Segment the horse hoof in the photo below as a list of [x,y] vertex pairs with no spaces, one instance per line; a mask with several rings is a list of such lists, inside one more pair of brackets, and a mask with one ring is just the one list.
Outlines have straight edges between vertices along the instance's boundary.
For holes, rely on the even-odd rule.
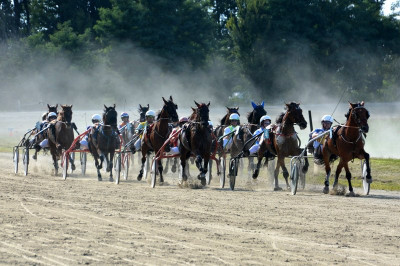
[[171,170],[174,174],[176,171],[176,166],[172,166],[171,169]]
[[284,190],[280,187],[276,187],[275,186],[274,191],[281,191]]
[[302,173],[305,174],[308,172],[308,168],[310,168],[308,166],[304,166],[302,169]]
[[109,180],[111,182],[115,181],[114,180],[113,177],[110,177]]
[[253,173],[252,177],[253,179],[257,179],[258,175],[258,173]]
[[71,169],[73,172],[76,168],[74,164],[71,164]]
[[32,159],[37,160],[37,155],[35,153],[32,157]]
[[142,180],[142,175],[138,175],[137,180],[140,181]]
[[102,181],[102,177],[98,177],[98,181]]
[[323,190],[324,195],[325,194],[328,194],[329,192],[329,187],[327,186],[325,186]]
[[356,197],[357,195],[353,192],[355,191],[352,191],[348,193],[345,195],[348,197]]
[[202,186],[206,186],[206,179],[204,178],[202,179],[201,180],[201,184]]

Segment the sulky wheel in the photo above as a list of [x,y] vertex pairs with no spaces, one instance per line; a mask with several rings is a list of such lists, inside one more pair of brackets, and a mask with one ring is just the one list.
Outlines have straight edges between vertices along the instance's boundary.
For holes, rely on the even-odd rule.
[[212,159],[210,159],[208,163],[208,167],[206,175],[206,184],[209,185],[210,185],[210,184],[212,177]]
[[16,175],[18,172],[19,155],[19,147],[14,147],[13,151],[13,155],[14,171]]
[[119,184],[120,180],[121,166],[121,153],[118,153],[116,157],[115,158],[114,166],[115,168],[115,183],[118,184]]
[[290,176],[291,182],[291,191],[292,195],[295,195],[297,191],[298,184],[299,178],[299,165],[300,165],[298,161],[297,161],[295,162],[294,162],[291,173],[291,178]]
[[23,159],[24,171],[24,175],[27,176],[28,174],[29,157],[29,148],[25,147],[23,150]]
[[220,187],[223,188],[224,188],[225,183],[226,171],[226,161],[225,157],[221,157],[220,160],[220,167],[221,171],[220,178]]
[[81,151],[80,156],[81,172],[83,176],[85,176],[86,170],[87,157],[87,153],[86,152],[82,152]]
[[372,179],[369,180],[366,178],[367,174],[367,167],[366,162],[367,161],[363,160],[361,166],[362,173],[363,187],[365,195],[369,195],[370,189],[370,184],[372,181]]
[[235,186],[235,184],[238,168],[238,160],[236,159],[231,159],[230,162],[229,170],[229,174],[230,186],[231,190],[234,190]]
[[124,180],[127,180],[128,178],[130,162],[130,157],[131,157],[129,153],[125,153],[124,157],[123,155],[124,160],[123,165],[124,170],[123,173]]
[[154,157],[153,158],[151,170],[151,187],[154,188],[156,183],[157,173],[157,159],[156,161]]
[[62,155],[63,174],[63,179],[66,180],[67,176],[68,167],[69,159],[69,155],[64,152],[63,151]]

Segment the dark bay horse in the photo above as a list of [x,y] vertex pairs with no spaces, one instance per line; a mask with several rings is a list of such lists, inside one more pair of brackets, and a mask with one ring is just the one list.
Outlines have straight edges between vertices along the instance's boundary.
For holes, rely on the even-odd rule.
[[371,182],[370,164],[369,160],[370,156],[364,149],[365,139],[364,141],[363,134],[369,132],[368,119],[370,115],[368,111],[364,106],[364,102],[360,103],[350,103],[350,107],[349,112],[345,115],[347,118],[345,125],[341,125],[334,129],[335,134],[324,143],[322,150],[326,173],[325,186],[323,190],[324,194],[329,192],[329,179],[331,172],[330,161],[331,155],[335,155],[339,156],[340,160],[335,173],[335,180],[333,185],[334,189],[337,188],[338,182],[338,178],[344,166],[346,173],[346,177],[348,181],[349,189],[349,196],[355,196],[351,182],[351,172],[349,171],[348,162],[356,158],[361,159],[365,159],[367,168],[367,177],[366,175],[367,182]]
[[[295,124],[299,125],[301,131],[307,127],[307,123],[302,113],[302,110],[299,103],[292,102],[285,105],[286,112],[280,115],[277,120],[277,124],[272,127],[269,141],[272,143],[267,143],[267,140],[264,140],[260,147],[258,154],[258,162],[253,174],[253,178],[257,178],[261,164],[262,159],[267,149],[273,154],[277,154],[277,162],[274,174],[275,185],[274,190],[282,190],[279,186],[278,181],[279,169],[281,166],[288,190],[290,187],[288,181],[289,173],[285,165],[285,157],[299,155],[303,150],[299,145],[297,133],[294,129]],[[305,158],[305,164],[302,169],[303,173],[307,173],[309,164],[307,158]],[[306,152],[304,156],[307,156]]]
[[[176,111],[178,107],[173,101],[172,95],[167,102],[163,96],[164,105],[159,115],[159,119],[151,126],[147,128],[146,132],[143,133],[142,145],[141,149],[142,153],[142,160],[141,169],[137,178],[140,182],[143,176],[143,168],[146,160],[146,156],[149,156],[150,152],[154,151],[156,155],[157,153],[163,145],[166,140],[167,140],[170,133],[170,129],[168,124],[170,120],[174,122],[178,122],[178,116]],[[158,170],[160,174],[160,182],[163,182],[163,168],[161,160],[157,162],[158,166]]]
[[[106,171],[110,173],[109,181],[112,182],[113,180],[112,170],[113,166],[113,159],[115,151],[118,147],[117,146],[118,143],[117,138],[119,138],[119,134],[117,126],[117,112],[115,109],[115,103],[114,106],[106,107],[108,106],[104,105],[105,109],[103,115],[103,125],[100,125],[96,128],[92,128],[92,130],[89,134],[89,149],[94,158],[98,176],[98,181],[102,181],[100,170],[102,167],[102,165],[105,158],[107,165]],[[100,165],[98,160],[100,159]]]
[[206,179],[205,177],[208,169],[207,168],[210,157],[212,142],[212,133],[208,123],[209,119],[209,109],[210,103],[206,104],[205,103],[199,104],[195,102],[197,109],[195,118],[190,122],[189,126],[183,129],[180,138],[180,158],[182,169],[182,177],[183,181],[187,181],[187,177],[185,169],[187,160],[192,154],[197,157],[195,158],[196,165],[200,172],[197,179],[200,179],[203,186],[206,185]]
[[[57,120],[51,122],[49,127],[47,131],[49,142],[50,150],[52,157],[56,176],[58,173],[58,161],[62,154],[62,151],[69,149],[72,144],[74,137],[73,126],[71,122],[72,118],[72,105],[61,105],[62,109],[58,115]],[[71,168],[73,171],[75,168],[74,162],[70,156]]]

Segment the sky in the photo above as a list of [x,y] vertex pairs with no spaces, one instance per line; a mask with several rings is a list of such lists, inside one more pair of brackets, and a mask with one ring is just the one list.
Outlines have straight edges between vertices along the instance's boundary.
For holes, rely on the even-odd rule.
[[384,5],[383,7],[383,11],[384,15],[388,15],[392,13],[392,11],[390,9],[391,5],[399,0],[386,0]]

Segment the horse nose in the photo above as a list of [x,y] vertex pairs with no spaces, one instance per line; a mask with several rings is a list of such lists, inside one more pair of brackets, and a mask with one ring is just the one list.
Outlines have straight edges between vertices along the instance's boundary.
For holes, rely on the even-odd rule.
[[365,125],[361,127],[362,131],[366,133],[368,133],[369,129],[369,126],[367,125]]

